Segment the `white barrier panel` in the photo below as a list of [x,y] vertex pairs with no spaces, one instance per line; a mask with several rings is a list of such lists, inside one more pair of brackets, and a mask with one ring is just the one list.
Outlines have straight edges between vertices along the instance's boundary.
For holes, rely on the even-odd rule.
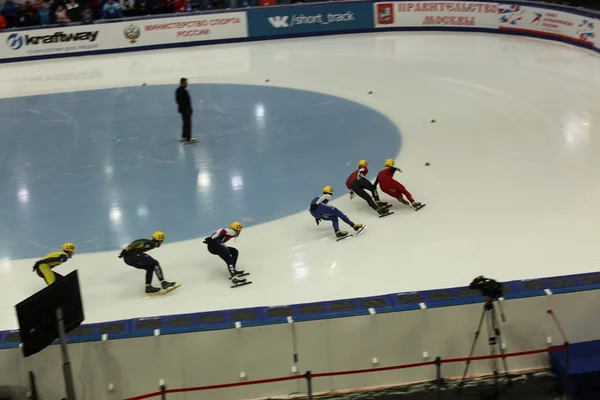
[[443,2],[423,1],[416,2],[375,3],[375,28],[400,27],[428,27],[443,26],[467,28],[498,28],[498,3],[458,2],[449,1]]
[[565,39],[574,40],[590,45],[594,45],[596,36],[595,27],[599,20],[588,17],[577,15],[562,11],[510,4],[505,4],[499,3],[500,23],[499,30],[509,30],[526,33],[531,33],[547,35]]
[[123,23],[120,29],[120,34],[127,39],[132,46],[144,46],[156,44],[168,44],[186,42],[217,40],[236,38],[244,38],[248,36],[246,12],[233,12],[235,13],[201,15],[186,17],[165,18],[150,20],[135,21],[131,23]]
[[227,39],[244,38],[248,36],[246,12],[229,13],[203,15],[120,22],[103,24],[30,30],[8,33],[0,33],[0,58],[5,59],[93,51],[119,49],[125,49],[133,47],[165,45],[188,42],[197,42]]

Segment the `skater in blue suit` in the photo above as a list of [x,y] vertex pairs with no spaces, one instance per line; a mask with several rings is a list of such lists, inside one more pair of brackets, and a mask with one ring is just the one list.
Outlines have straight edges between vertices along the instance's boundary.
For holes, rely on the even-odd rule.
[[324,186],[322,195],[315,197],[311,202],[309,210],[318,226],[321,220],[331,221],[337,238],[342,239],[349,236],[348,232],[344,231],[340,231],[338,218],[341,218],[345,223],[350,225],[359,235],[366,226],[359,224],[355,224],[342,212],[336,208],[328,204],[332,197],[333,193],[333,188],[330,186]]

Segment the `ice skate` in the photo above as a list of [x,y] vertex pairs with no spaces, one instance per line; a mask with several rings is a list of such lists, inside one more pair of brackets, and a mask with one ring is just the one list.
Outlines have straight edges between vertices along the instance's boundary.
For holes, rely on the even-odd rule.
[[230,280],[233,280],[234,277],[241,278],[245,276],[251,275],[243,270],[234,270],[234,272],[230,278]]
[[156,287],[154,287],[151,285],[146,285],[145,292],[145,293],[150,294],[160,292],[161,289]]
[[419,202],[413,202],[411,205],[414,209],[416,211],[420,210],[422,208],[426,205]]
[[366,225],[360,224],[355,224],[353,227],[353,228],[355,231],[357,236],[361,234],[362,232],[366,227]]
[[173,282],[162,281],[161,283],[162,289],[168,289],[176,285],[176,284],[177,283]]
[[339,241],[345,239],[346,239],[352,236],[346,231],[336,231],[336,235],[337,241]]
[[379,215],[380,218],[393,214],[393,212],[391,212],[386,208],[378,208],[377,211]]
[[231,289],[232,288],[233,288],[246,285],[253,283],[252,282],[240,277],[240,275],[238,274],[234,274],[230,279],[232,283]]
[[192,144],[200,142],[197,140],[199,139],[192,138],[188,140],[183,140],[183,143],[187,145],[188,144]]
[[386,202],[378,201],[376,202],[378,207],[381,208],[387,208],[391,207],[391,204],[389,204]]
[[404,205],[409,207],[411,206],[409,202],[403,199],[398,199],[400,203],[401,202]]

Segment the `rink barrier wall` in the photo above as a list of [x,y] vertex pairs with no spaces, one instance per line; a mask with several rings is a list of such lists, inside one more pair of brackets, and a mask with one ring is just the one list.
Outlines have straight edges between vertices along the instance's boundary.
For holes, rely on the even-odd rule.
[[386,31],[447,31],[496,33],[525,36],[557,41],[597,51],[596,40],[599,13],[591,10],[531,2],[447,1],[434,2],[404,1],[378,2],[350,1],[342,2],[263,7],[234,10],[191,13],[135,18],[84,25],[53,26],[0,31],[0,62],[8,62],[162,49],[167,48],[286,38]]
[[[362,298],[344,299],[321,302],[267,307],[260,307],[188,314],[138,318],[83,325],[68,333],[67,336],[70,343],[123,339],[154,336],[158,334],[165,335],[231,329],[238,327],[252,327],[329,319],[408,311],[482,303],[484,299],[478,291],[463,287],[456,288],[392,294]],[[600,272],[592,273],[517,281],[504,283],[504,300],[518,299],[600,289]],[[0,349],[18,348],[21,343],[18,330],[0,332]]]

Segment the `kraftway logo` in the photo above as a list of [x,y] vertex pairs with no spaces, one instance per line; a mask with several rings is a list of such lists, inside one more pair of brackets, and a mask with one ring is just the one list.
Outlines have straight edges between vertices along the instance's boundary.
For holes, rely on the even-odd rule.
[[94,42],[99,34],[99,31],[64,33],[60,31],[50,35],[44,35],[36,36],[24,35],[22,36],[16,33],[9,35],[7,39],[7,45],[13,50],[18,50],[24,46],[60,43],[75,41],[85,41]]
[[339,23],[355,21],[354,12],[348,11],[341,14],[332,13],[311,15],[307,16],[303,14],[299,15],[292,15],[290,21],[290,16],[278,16],[268,17],[268,20],[272,27],[277,29],[282,28],[286,28],[298,25],[304,25],[321,24],[323,25],[333,23]]

